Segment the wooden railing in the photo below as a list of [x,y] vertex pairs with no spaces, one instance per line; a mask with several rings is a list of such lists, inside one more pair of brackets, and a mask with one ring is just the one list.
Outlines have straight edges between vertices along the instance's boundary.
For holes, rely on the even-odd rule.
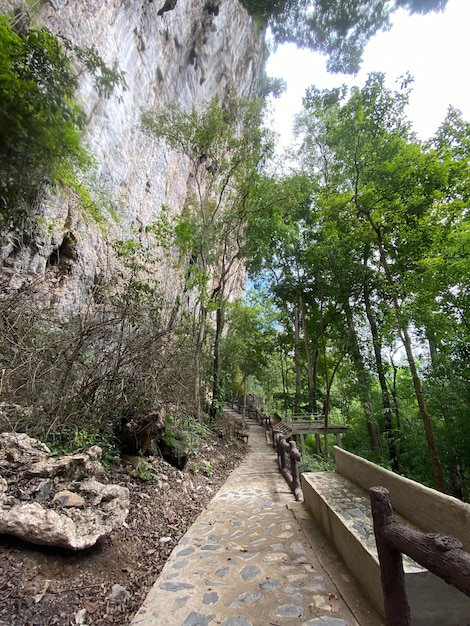
[[[286,480],[294,496],[297,501],[303,501],[303,494],[300,481],[299,462],[301,458],[301,454],[296,445],[294,440],[286,441],[286,434],[282,429],[282,421],[275,423],[271,417],[256,409],[246,407],[245,412],[247,416],[255,418],[260,425],[271,430],[272,444],[277,453],[278,468]],[[237,410],[239,413],[243,413],[243,404],[238,402],[230,402],[232,409]]]
[[406,554],[422,566],[468,596],[470,596],[470,554],[463,550],[460,540],[449,536],[433,533],[422,533],[400,523],[394,518],[388,489],[382,487],[373,487],[369,490],[370,496],[375,536],[380,565],[386,622],[386,626],[411,626],[410,611],[405,588],[405,580],[402,559],[402,554]]
[[296,501],[303,501],[303,494],[300,483],[299,462],[301,458],[301,454],[297,448],[295,441],[292,440],[288,442],[283,432],[274,428],[272,432],[273,444],[277,452],[279,469],[285,478],[295,497]]
[[[245,415],[252,418],[256,419],[259,424],[263,426],[269,426],[270,418],[264,412],[252,407],[247,406],[245,409]],[[241,401],[228,401],[232,409],[236,411],[242,415],[244,407],[242,402]]]
[[[301,453],[305,455],[305,437],[308,435],[315,435],[316,451],[318,455],[323,455],[321,440],[324,435],[325,427],[324,416],[320,415],[312,416],[307,415],[299,416],[294,415],[288,418],[282,418],[278,415],[276,421],[273,420],[272,427],[283,431],[287,438],[295,436],[300,438]],[[348,430],[346,426],[335,424],[328,424],[328,434],[333,434],[336,438],[337,445],[341,448],[341,435]]]

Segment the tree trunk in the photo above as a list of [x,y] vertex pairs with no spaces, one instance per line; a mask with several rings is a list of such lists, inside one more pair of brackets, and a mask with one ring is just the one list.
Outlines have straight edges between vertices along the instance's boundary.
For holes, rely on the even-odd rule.
[[298,414],[300,411],[301,387],[301,374],[300,351],[300,347],[299,308],[296,304],[294,307],[294,321],[295,343],[295,362],[296,378],[295,393],[294,410],[294,414]]
[[319,316],[320,336],[323,360],[324,364],[325,388],[325,398],[323,404],[323,411],[324,427],[323,431],[324,445],[324,456],[325,460],[329,460],[328,430],[329,421],[330,389],[328,370],[326,343],[323,320],[323,299],[320,299]]
[[399,470],[399,459],[394,436],[392,418],[392,410],[382,357],[382,345],[375,317],[371,305],[369,288],[366,278],[364,281],[363,290],[366,313],[372,337],[375,360],[381,393],[384,418],[384,423],[392,469],[397,473]]
[[281,369],[282,381],[282,387],[284,396],[288,395],[287,367],[285,362],[286,360],[284,350],[281,348],[279,352],[280,356]]
[[440,491],[444,491],[444,478],[435,440],[431,419],[427,409],[422,389],[421,381],[418,374],[412,348],[411,342],[406,323],[404,321],[396,290],[395,282],[389,268],[379,228],[375,224],[369,214],[370,222],[377,236],[380,258],[387,282],[390,286],[394,311],[396,316],[398,327],[400,330],[410,370],[414,390],[425,432],[429,455],[433,471],[435,484],[435,488]]
[[398,431],[401,427],[401,420],[398,400],[397,385],[397,367],[393,360],[393,355],[391,355],[390,360],[391,365],[393,369],[393,382],[391,392],[393,403],[393,408],[395,416],[396,424]]
[[309,402],[310,408],[313,413],[317,413],[317,404],[315,386],[315,372],[311,349],[309,344],[305,304],[300,292],[299,293],[299,299],[300,309],[304,339],[304,344],[306,355],[308,380]]
[[368,431],[370,444],[372,450],[379,454],[381,452],[377,426],[373,418],[372,407],[369,393],[370,383],[368,372],[366,370],[360,349],[356,330],[350,306],[346,306],[346,315],[349,331],[350,345],[349,352],[354,365],[358,379],[359,389],[359,393],[362,403]]
[[[316,390],[317,386],[318,372],[319,368],[320,352],[318,345],[317,345],[314,352],[313,357],[313,377],[315,388]],[[316,404],[318,410],[318,400]],[[315,398],[316,396],[316,391],[315,393]]]
[[[345,347],[342,353],[339,357],[330,376],[327,374],[325,375],[326,387],[326,391],[324,405],[324,433],[323,431],[324,439],[324,457],[327,462],[329,459],[329,445],[328,438],[329,418],[331,394],[332,387],[336,374],[343,359],[347,353],[347,348]],[[325,368],[327,364],[326,353],[326,343],[325,345],[324,357],[325,358]]]
[[438,352],[435,338],[433,334],[430,330],[426,330],[426,335],[428,342],[429,349],[431,358],[431,361],[433,369],[437,367],[439,359],[438,356]]
[[214,343],[213,354],[213,386],[212,399],[210,413],[210,417],[212,421],[216,418],[217,413],[220,409],[221,402],[220,377],[220,343],[222,335],[223,325],[223,314],[221,301],[216,311],[216,323]]
[[324,457],[327,462],[329,459],[329,447],[328,434],[331,391],[335,376],[343,359],[347,353],[347,341],[330,375],[328,369],[327,349],[323,313],[323,299],[320,303],[319,311],[320,317],[320,337],[322,349],[325,373],[325,398],[323,406],[324,422],[323,436],[324,440]]
[[[435,482],[435,488],[440,491],[444,491],[444,480],[442,468],[437,450],[431,419],[427,409],[423,394],[421,382],[418,374],[412,349],[411,342],[407,328],[404,324],[401,331],[411,375],[414,389],[425,431],[429,454],[433,470]],[[394,297],[394,306],[396,307],[397,315],[401,312],[398,305],[398,301]]]
[[246,371],[245,370],[243,377],[243,407],[242,418],[243,430],[245,429],[246,411],[247,391],[248,375]]
[[196,412],[196,417],[199,422],[203,423],[203,416],[201,396],[202,362],[202,353],[205,335],[206,312],[205,308],[201,306],[199,327],[196,339],[195,352],[195,366],[194,389],[194,400]]
[[[454,450],[449,454],[447,463],[450,468],[450,472],[451,494],[455,497],[462,499],[464,498],[464,484],[460,461]],[[439,366],[439,353],[434,335],[430,330],[426,330],[426,336],[428,341],[433,371]],[[444,403],[440,407],[444,419],[447,427],[451,430],[453,427],[453,419],[448,404]]]

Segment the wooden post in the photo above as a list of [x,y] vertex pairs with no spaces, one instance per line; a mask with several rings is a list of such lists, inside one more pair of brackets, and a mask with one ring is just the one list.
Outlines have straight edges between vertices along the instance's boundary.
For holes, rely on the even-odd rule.
[[373,522],[377,548],[380,565],[386,623],[387,626],[410,626],[411,622],[410,611],[405,588],[405,579],[401,552],[389,546],[384,535],[388,526],[395,524],[388,490],[383,487],[371,487],[370,494]]
[[292,490],[297,501],[303,501],[303,493],[301,487],[299,468],[298,464],[301,458],[301,456],[297,447],[295,441],[290,441],[290,458],[291,464],[292,486]]
[[277,452],[277,435],[279,432],[274,425],[271,428],[271,435],[272,445],[274,449],[275,447]]
[[283,433],[278,433],[276,437],[277,443],[278,460],[280,472],[283,473],[286,468],[286,453],[284,445],[283,446],[285,439]]

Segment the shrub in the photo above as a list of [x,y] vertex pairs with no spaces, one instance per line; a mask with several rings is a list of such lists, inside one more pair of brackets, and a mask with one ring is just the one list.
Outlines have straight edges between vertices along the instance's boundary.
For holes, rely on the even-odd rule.
[[6,15],[0,15],[0,226],[23,231],[32,217],[45,189],[60,184],[71,184],[82,196],[85,192],[76,173],[89,167],[93,159],[81,142],[86,116],[75,97],[80,72],[87,71],[93,75],[96,88],[105,96],[109,95],[117,85],[125,86],[123,73],[108,69],[94,48],[79,48],[63,37],[57,37],[46,28],[30,27],[28,18],[21,14],[11,21]]

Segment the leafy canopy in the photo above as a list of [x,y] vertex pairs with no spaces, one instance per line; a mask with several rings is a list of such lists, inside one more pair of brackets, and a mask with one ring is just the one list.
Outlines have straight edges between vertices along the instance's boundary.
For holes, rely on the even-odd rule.
[[276,43],[292,42],[301,47],[318,51],[328,56],[327,69],[332,72],[355,73],[359,70],[363,52],[368,40],[380,30],[390,29],[390,15],[398,9],[404,9],[410,12],[423,14],[433,11],[443,11],[448,0],[359,0],[242,0],[243,4],[252,15],[261,22],[270,26]]
[[86,118],[75,97],[80,72],[87,71],[93,75],[95,87],[101,95],[108,97],[117,85],[126,86],[122,73],[108,69],[95,49],[75,46],[64,37],[57,37],[46,28],[30,27],[24,20],[11,22],[6,15],[0,15],[0,224],[16,227],[39,199],[45,188],[72,179],[71,173],[90,164],[90,157],[81,144],[82,134]]

